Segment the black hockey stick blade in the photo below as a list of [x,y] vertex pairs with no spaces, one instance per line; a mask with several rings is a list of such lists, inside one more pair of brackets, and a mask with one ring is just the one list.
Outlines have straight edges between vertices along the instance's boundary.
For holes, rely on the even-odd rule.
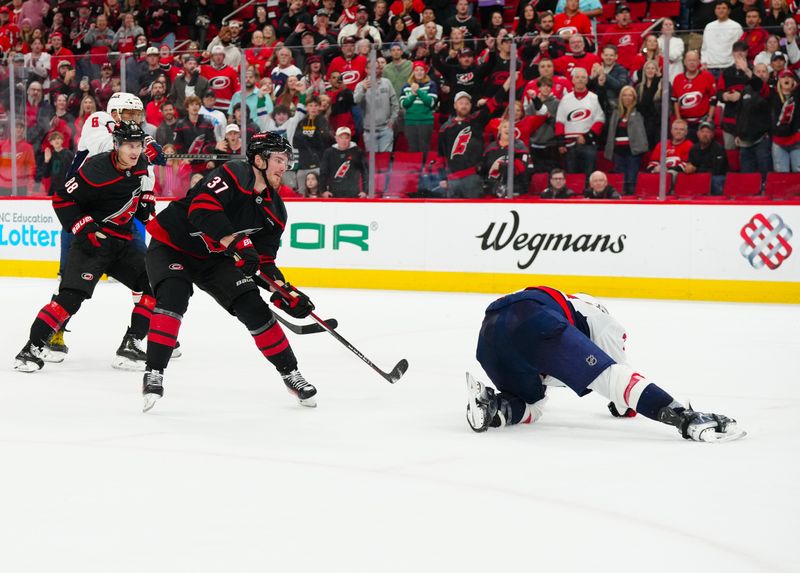
[[[407,360],[403,359],[388,373],[379,368],[354,346],[336,331],[332,326],[312,312],[308,315],[321,327],[376,372],[381,375],[384,379],[393,384],[397,382],[404,374],[408,368],[408,364]],[[262,271],[258,271],[257,276],[286,298],[290,296],[288,292]]]
[[[273,313],[276,319],[293,332],[300,335],[312,334],[326,332],[323,327],[316,323],[299,325],[293,323],[274,312]],[[338,321],[334,318],[329,318],[324,321],[333,329],[338,328]]]

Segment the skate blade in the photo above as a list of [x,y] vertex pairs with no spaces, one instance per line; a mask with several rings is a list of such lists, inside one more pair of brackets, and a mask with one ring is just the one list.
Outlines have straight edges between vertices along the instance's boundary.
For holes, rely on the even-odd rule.
[[41,368],[37,363],[19,360],[15,360],[14,369],[16,371],[24,373],[31,373],[39,371]]
[[145,371],[146,367],[145,361],[140,361],[121,356],[115,356],[112,362],[111,366],[116,369],[128,371],[136,371],[141,372]]
[[144,401],[143,412],[147,412],[153,408],[155,404],[161,397],[160,395],[156,394],[149,393],[143,395]]
[[66,357],[67,353],[65,352],[53,350],[45,347],[42,351],[40,357],[43,361],[51,363],[60,363],[64,361]]
[[301,399],[298,397],[297,399],[300,405],[311,408],[315,408],[317,407],[317,403],[315,397],[313,397],[306,399]]
[[719,432],[713,431],[713,427],[700,433],[699,441],[710,443],[720,443],[732,441],[743,438],[747,435],[746,431],[740,429],[734,425],[729,427],[726,432]]
[[180,348],[174,348],[172,351],[171,355],[171,359],[174,359],[179,358],[182,356],[182,352]]
[[479,433],[484,432],[488,429],[488,423],[485,417],[485,413],[481,408],[477,400],[481,393],[483,388],[482,384],[478,381],[468,372],[466,374],[466,380],[468,395],[468,401],[466,413],[466,418],[469,425],[472,430]]

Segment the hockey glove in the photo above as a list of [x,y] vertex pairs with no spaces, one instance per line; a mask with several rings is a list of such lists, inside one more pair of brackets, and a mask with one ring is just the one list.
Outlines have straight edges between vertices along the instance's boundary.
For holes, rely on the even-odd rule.
[[91,255],[98,253],[104,248],[104,243],[107,236],[101,232],[100,228],[90,215],[86,215],[77,220],[70,229],[75,237],[76,241],[84,252]]
[[164,155],[162,146],[151,136],[146,136],[144,140],[144,153],[150,163],[149,164],[162,166],[166,165],[167,160],[165,155]]
[[252,242],[248,236],[236,236],[226,249],[226,252],[233,256],[236,261],[236,265],[246,277],[252,277],[259,270],[260,262],[259,253],[254,247]]
[[633,409],[627,408],[624,413],[620,413],[613,401],[608,403],[608,408],[613,417],[635,417],[636,413]]
[[139,202],[135,216],[139,220],[144,223],[147,223],[155,214],[156,199],[153,192],[142,192],[139,198]]
[[307,317],[315,308],[314,304],[310,301],[309,297],[288,283],[285,283],[282,288],[290,296],[285,297],[279,292],[274,292],[271,298],[271,302],[278,308],[282,310],[291,316],[298,319]]

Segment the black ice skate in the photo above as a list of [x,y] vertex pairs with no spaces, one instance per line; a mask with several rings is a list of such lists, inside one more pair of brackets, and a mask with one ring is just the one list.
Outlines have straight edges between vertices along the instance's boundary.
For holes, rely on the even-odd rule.
[[301,405],[309,407],[316,407],[316,403],[315,396],[317,392],[316,388],[305,380],[300,371],[296,369],[288,374],[282,376],[283,381],[290,393],[296,396]]
[[42,348],[37,346],[30,342],[28,342],[18,354],[15,359],[14,369],[19,372],[30,373],[43,369],[44,362],[41,358]]
[[112,367],[123,370],[138,371],[143,371],[145,368],[146,354],[145,339],[137,339],[133,334],[129,327],[120,345],[112,362]]
[[142,389],[144,401],[143,412],[149,411],[159,399],[163,397],[163,373],[157,370],[153,370],[145,372],[143,380],[143,385]]
[[61,329],[56,331],[45,344],[42,350],[41,357],[45,362],[58,363],[63,362],[68,352],[68,346],[65,344],[64,335],[65,330]]
[[499,427],[505,425],[505,421],[499,412],[498,401],[492,388],[487,388],[479,381],[473,378],[471,374],[467,371],[466,376],[468,399],[466,415],[467,420],[471,428],[476,432],[484,432],[490,427]]
[[690,408],[672,407],[668,406],[660,410],[658,418],[661,422],[677,427],[682,436],[686,439],[705,442],[721,442],[734,440],[745,436],[746,432],[738,428],[736,421],[725,416],[694,411]]

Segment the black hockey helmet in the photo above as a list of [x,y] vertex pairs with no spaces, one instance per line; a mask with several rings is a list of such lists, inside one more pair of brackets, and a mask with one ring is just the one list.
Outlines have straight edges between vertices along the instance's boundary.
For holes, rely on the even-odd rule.
[[286,153],[291,162],[293,154],[293,149],[291,145],[283,136],[273,132],[261,132],[252,136],[247,143],[246,157],[248,161],[251,165],[255,165],[255,156],[261,155],[266,161],[271,153]]
[[134,121],[121,121],[115,125],[112,135],[115,147],[119,147],[120,143],[136,141],[144,142],[146,135],[139,124]]

